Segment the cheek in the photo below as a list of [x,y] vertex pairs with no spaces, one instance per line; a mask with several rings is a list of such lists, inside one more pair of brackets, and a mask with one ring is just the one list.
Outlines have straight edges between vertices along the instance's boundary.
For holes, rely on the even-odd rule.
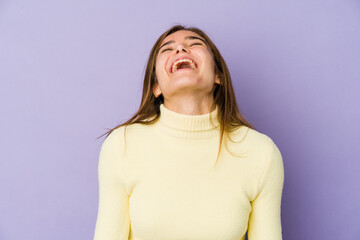
[[156,74],[164,74],[164,69],[166,69],[165,64],[165,63],[164,59],[159,58],[158,60],[157,58],[156,65],[156,69],[155,67]]
[[161,64],[159,61],[156,61],[155,68],[155,73],[157,76],[158,77],[159,77],[160,71],[159,72]]
[[206,71],[213,72],[215,65],[215,64],[211,56],[209,54],[204,60],[204,64],[207,66],[203,66],[206,68]]
[[206,68],[213,68],[214,66],[213,58],[209,51],[205,50],[204,49],[201,53],[202,57],[202,61],[206,66]]

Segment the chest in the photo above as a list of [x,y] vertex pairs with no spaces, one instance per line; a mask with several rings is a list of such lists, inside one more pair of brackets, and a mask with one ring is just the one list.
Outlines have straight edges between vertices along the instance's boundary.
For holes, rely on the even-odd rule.
[[251,211],[251,206],[241,179],[231,175],[226,176],[196,165],[189,166],[172,164],[174,165],[162,165],[162,168],[154,169],[145,171],[143,168],[138,172],[139,175],[129,199],[129,212],[131,223],[132,234],[139,239],[146,240],[154,239],[159,240],[164,239],[168,240],[183,239],[216,240],[220,239],[229,240],[239,240],[245,233],[247,228],[248,218]]

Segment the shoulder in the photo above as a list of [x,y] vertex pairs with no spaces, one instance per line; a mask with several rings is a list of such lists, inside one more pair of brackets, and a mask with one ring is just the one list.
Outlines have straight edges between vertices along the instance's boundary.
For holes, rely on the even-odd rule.
[[122,127],[119,127],[111,131],[105,138],[103,142],[103,146],[105,144],[109,144],[113,143],[117,141],[120,141],[121,137],[124,132],[124,126],[120,126]]
[[273,158],[277,158],[281,157],[281,155],[279,149],[273,139],[269,136],[264,133],[258,131],[250,128],[249,133],[249,140],[253,146],[257,148],[259,152],[260,151],[263,152],[268,157],[264,158],[268,162],[264,164],[269,164],[269,163]]
[[230,138],[227,144],[229,150],[233,153],[247,156],[256,166],[262,169],[266,168],[274,158],[276,162],[277,161],[282,161],[282,157],[279,149],[271,137],[261,132],[246,126],[243,126],[230,133]]
[[113,153],[117,150],[119,150],[121,145],[122,145],[123,139],[124,127],[122,126],[113,130],[106,136],[101,145],[101,152],[102,154],[109,153]]
[[[124,138],[124,134],[127,134],[137,132],[142,132],[151,127],[151,125],[148,125],[140,123],[131,123],[133,124],[125,125],[121,126],[115,129],[106,137],[105,141],[119,141],[123,136]],[[108,139],[110,140],[107,140]]]
[[249,136],[251,141],[255,144],[260,146],[264,148],[268,148],[270,149],[276,146],[272,138],[264,133],[258,131],[253,129],[250,129],[249,132]]
[[115,129],[109,134],[107,136],[103,142],[102,146],[115,146],[122,145],[126,140],[126,142],[134,140],[136,141],[143,138],[150,136],[150,137],[153,135],[151,131],[153,128],[154,124],[133,123],[129,125],[124,125],[119,127]]
[[231,132],[229,137],[235,142],[244,142],[248,147],[252,146],[255,148],[264,150],[273,148],[275,144],[273,140],[267,135],[254,129],[250,128],[246,126],[242,126],[235,130],[235,131]]
[[283,160],[282,155],[277,145],[271,137],[254,129],[250,129],[249,134],[249,140],[256,151],[259,161],[259,165],[262,170],[262,175],[261,179],[264,177],[265,173],[270,172],[270,176],[272,174],[278,175],[279,179],[281,177],[283,178],[284,173],[283,164]]

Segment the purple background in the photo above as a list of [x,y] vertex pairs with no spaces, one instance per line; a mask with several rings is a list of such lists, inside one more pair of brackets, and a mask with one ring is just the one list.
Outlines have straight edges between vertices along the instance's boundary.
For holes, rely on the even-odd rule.
[[159,36],[168,28],[177,23],[196,26],[207,32],[219,49],[228,65],[241,111],[247,119],[254,123],[257,130],[270,136],[282,152],[285,170],[285,179],[282,203],[282,223],[284,240],[322,239],[360,239],[360,174],[359,152],[360,124],[360,2],[355,0],[259,1],[109,1],[70,0],[54,1],[39,0],[27,1],[2,0],[0,4],[0,106],[1,114],[0,239],[5,240],[29,239],[34,240],[83,240],[92,239],[97,215],[98,199],[97,164],[103,138],[96,140],[105,131],[126,120],[135,113],[140,103],[145,65],[151,48]]

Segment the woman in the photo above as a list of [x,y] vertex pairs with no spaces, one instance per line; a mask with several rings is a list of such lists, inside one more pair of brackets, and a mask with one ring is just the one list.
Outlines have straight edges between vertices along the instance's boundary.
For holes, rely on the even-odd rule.
[[99,184],[99,205],[94,240],[193,240],[235,240],[244,239],[246,232],[249,240],[282,240],[282,233],[280,209],[284,178],[283,163],[281,153],[270,137],[255,130],[241,115],[238,109],[228,69],[224,60],[216,47],[207,35],[199,29],[176,25],[160,36],[151,51],[145,75],[143,93],[140,109],[131,119],[109,131],[100,151],[98,170]]

